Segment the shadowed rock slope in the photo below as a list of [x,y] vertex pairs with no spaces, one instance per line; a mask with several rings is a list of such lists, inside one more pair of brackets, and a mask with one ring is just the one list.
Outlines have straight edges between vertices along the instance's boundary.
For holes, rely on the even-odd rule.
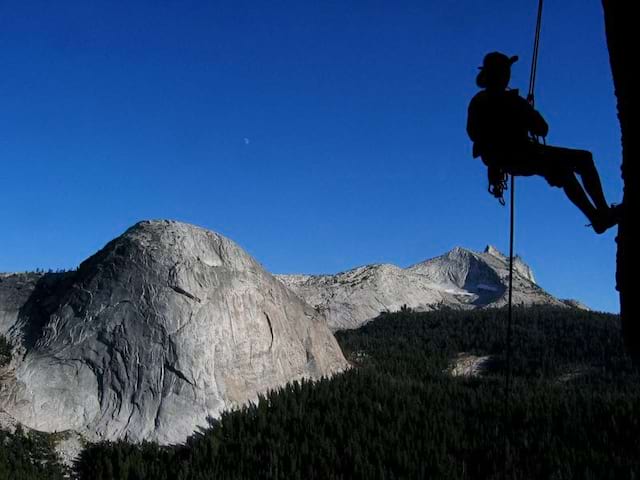
[[273,277],[235,243],[215,233],[176,221],[140,222],[81,264],[76,272],[57,274],[21,274],[0,276],[0,331],[16,345],[11,363],[3,368],[0,395],[0,408],[30,428],[46,431],[76,430],[92,440],[103,439],[155,440],[164,443],[180,442],[222,410],[256,398],[257,394],[302,377],[316,378],[343,370],[347,364],[323,317]]
[[622,157],[621,173],[624,186],[622,215],[619,225],[617,240],[618,244],[616,280],[620,296],[620,308],[623,336],[627,350],[637,365],[640,365],[640,323],[639,306],[635,299],[637,288],[636,283],[635,267],[640,261],[640,252],[638,238],[637,221],[639,210],[640,173],[638,157],[639,143],[638,133],[640,106],[638,91],[640,75],[637,65],[638,54],[637,35],[639,23],[635,9],[637,5],[633,2],[614,0],[602,0],[603,4],[607,43],[617,102],[617,108],[621,131]]
[[[418,310],[427,311],[444,307],[465,308],[500,307],[506,304],[507,298],[509,259],[493,247],[489,246],[481,253],[458,247],[439,257],[422,262],[404,269],[390,264],[367,265],[334,275],[276,275],[277,278],[326,315],[330,327],[334,330],[356,328],[379,315],[382,311],[398,311],[404,306]],[[578,306],[576,302],[560,300],[547,293],[536,284],[532,270],[517,256],[514,262],[514,303],[518,305],[544,304],[562,306]]]

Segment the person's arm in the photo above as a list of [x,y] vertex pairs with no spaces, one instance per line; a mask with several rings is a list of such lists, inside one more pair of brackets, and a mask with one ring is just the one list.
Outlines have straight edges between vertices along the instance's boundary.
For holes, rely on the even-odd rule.
[[478,109],[477,100],[475,96],[471,101],[468,108],[467,123],[466,130],[469,137],[473,142],[477,142],[480,137],[480,131],[478,117]]
[[467,134],[473,143],[473,147],[472,154],[473,158],[478,158],[484,150],[483,141],[486,135],[484,122],[482,120],[481,109],[478,101],[475,97],[469,105],[469,108],[467,114]]
[[531,121],[529,129],[533,135],[539,136],[546,137],[549,131],[549,127],[547,123],[539,112],[532,107],[531,107]]
[[549,130],[549,126],[540,113],[536,110],[522,97],[518,97],[521,108],[523,112],[527,128],[530,133],[534,135],[543,137],[547,136]]
[[473,142],[473,147],[472,156],[475,158],[482,155],[482,153],[485,149],[484,144],[486,141],[486,116],[484,112],[485,106],[481,94],[477,94],[471,101],[468,108],[467,125],[467,132],[469,137]]

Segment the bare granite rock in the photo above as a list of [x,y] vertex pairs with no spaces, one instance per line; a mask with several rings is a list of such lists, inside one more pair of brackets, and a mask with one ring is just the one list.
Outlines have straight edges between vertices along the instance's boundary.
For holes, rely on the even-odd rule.
[[7,432],[14,433],[19,423],[19,422],[9,414],[2,410],[0,410],[0,430],[9,431]]
[[[398,311],[404,306],[419,311],[425,311],[446,307],[461,309],[499,307],[507,303],[509,259],[492,246],[488,247],[481,253],[457,247],[446,254],[417,264],[404,269],[390,264],[368,265],[333,275],[275,275],[278,279],[319,310],[325,314],[332,330],[356,328],[378,316],[383,311]],[[566,307],[571,304],[557,299],[546,292],[536,284],[532,270],[520,257],[514,257],[514,289],[513,300],[515,305],[547,304]]]
[[387,264],[380,264],[361,267],[334,275],[276,275],[277,278],[325,315],[332,330],[357,328],[365,322],[374,318],[384,311],[397,311],[405,305],[416,310],[428,311],[443,305],[461,304],[465,302],[457,297],[469,295],[464,291],[455,287],[443,288],[421,275]]
[[[51,435],[49,439],[61,463],[65,466],[70,468],[73,466],[73,462],[77,459],[87,443],[79,434],[73,431],[67,431]],[[7,431],[11,433],[15,433],[18,426],[26,433],[38,431],[28,428],[21,424],[13,417],[0,409],[0,430]]]
[[18,273],[16,274],[0,274],[0,334],[6,334],[17,321],[20,310],[26,303],[44,274],[38,273]]
[[235,243],[220,235],[191,225],[168,221],[148,221],[137,224],[80,265],[76,272],[34,275],[3,275],[0,284],[0,334],[5,334],[15,345],[12,362],[5,367],[0,392],[0,407],[26,427],[50,432],[74,430],[90,440],[109,439],[154,440],[164,444],[181,442],[210,416],[215,417],[224,409],[255,399],[258,394],[304,377],[316,378],[344,370],[348,366],[323,317],[267,272]]
[[53,438],[54,449],[61,463],[68,468],[72,468],[75,460],[77,460],[87,443],[82,437],[82,436],[73,431],[68,431],[57,435],[58,438]]
[[460,352],[457,356],[451,363],[448,369],[448,373],[452,376],[457,377],[478,377],[485,373],[493,359],[491,356],[478,356],[466,353],[467,352]]

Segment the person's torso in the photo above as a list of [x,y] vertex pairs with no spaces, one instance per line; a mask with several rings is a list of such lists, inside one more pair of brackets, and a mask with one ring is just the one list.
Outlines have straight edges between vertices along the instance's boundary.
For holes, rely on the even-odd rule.
[[484,91],[480,92],[473,98],[471,107],[469,112],[470,116],[469,120],[477,136],[474,140],[481,149],[480,154],[494,152],[498,153],[522,147],[529,142],[530,114],[526,101],[518,95],[517,89],[499,92],[490,92]]

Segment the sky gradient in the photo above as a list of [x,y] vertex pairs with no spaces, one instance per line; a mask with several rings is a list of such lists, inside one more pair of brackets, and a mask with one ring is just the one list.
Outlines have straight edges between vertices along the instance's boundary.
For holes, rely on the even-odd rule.
[[[496,50],[519,55],[510,84],[526,93],[537,1],[330,1],[218,2],[196,1],[112,2],[11,0],[0,3],[0,144],[2,204],[0,211],[0,272],[73,267],[140,219],[168,218],[197,224],[231,237],[274,273],[333,273],[364,264],[388,262],[404,267],[461,246],[481,251],[488,243],[508,251],[508,211],[487,194],[484,166],[473,158],[465,129],[467,103],[477,90],[474,77],[485,53]],[[545,4],[535,104],[551,126],[548,143],[592,150],[610,202],[621,201],[620,139],[600,1],[565,0]],[[533,268],[539,284],[557,297],[579,299],[597,310],[619,311],[615,289],[615,229],[597,237],[559,189],[551,189],[542,178],[518,180],[516,250]]]

